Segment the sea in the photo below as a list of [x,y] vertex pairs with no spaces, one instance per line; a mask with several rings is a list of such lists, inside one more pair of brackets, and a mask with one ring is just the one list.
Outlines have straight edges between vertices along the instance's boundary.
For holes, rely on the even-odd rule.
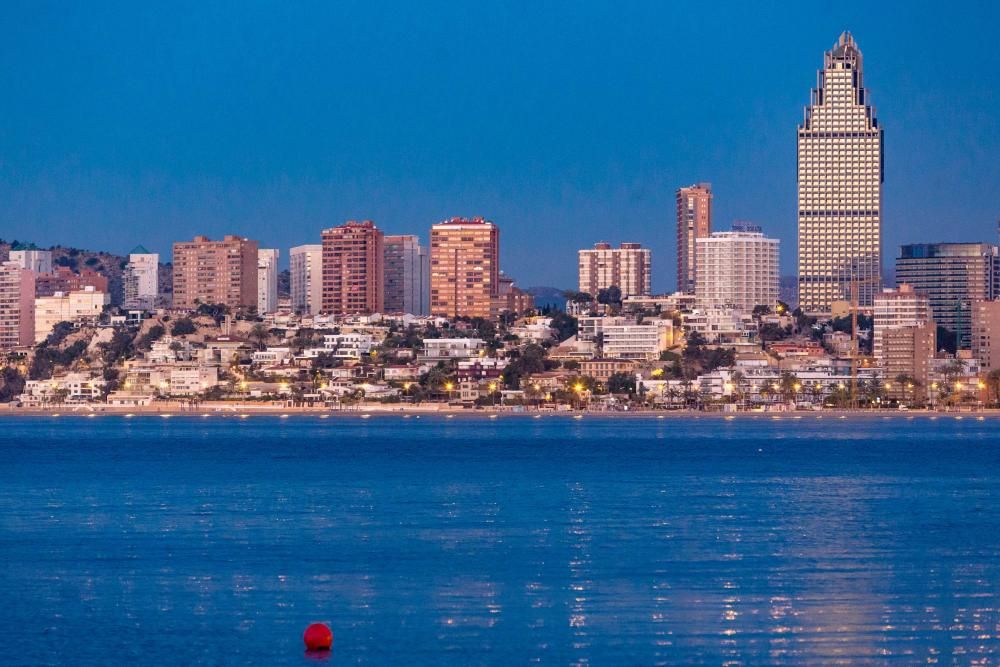
[[[5,665],[563,665],[797,665],[888,664],[997,665],[1000,659],[1000,417],[911,414],[840,418],[812,413],[777,416],[626,418],[558,415],[467,418],[341,415],[136,417],[78,416],[0,418],[0,664]],[[302,643],[303,630],[314,621],[328,624],[335,635],[331,652],[309,653]]]

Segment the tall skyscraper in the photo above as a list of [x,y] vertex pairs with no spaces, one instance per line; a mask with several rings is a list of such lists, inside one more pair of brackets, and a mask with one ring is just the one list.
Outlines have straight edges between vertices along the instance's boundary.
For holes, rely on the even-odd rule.
[[477,317],[490,318],[494,316],[499,294],[499,230],[495,224],[480,217],[470,219],[456,218],[433,225],[431,232],[431,314],[448,317]]
[[173,307],[181,309],[196,309],[198,304],[220,304],[235,309],[257,307],[258,242],[234,235],[226,235],[223,240],[213,241],[204,236],[197,236],[190,242],[178,242],[173,245]]
[[711,232],[711,224],[712,192],[710,183],[699,183],[691,186],[679,188],[676,193],[677,207],[677,290],[684,293],[694,294],[696,286],[697,262],[696,251],[697,253],[696,239],[708,236]]
[[396,235],[384,237],[385,312],[394,314],[405,313],[416,315],[429,315],[429,259],[426,247],[421,246],[416,235]]
[[278,293],[277,289],[279,249],[258,249],[258,286],[257,309],[259,314],[267,314],[276,312],[278,308]]
[[123,280],[123,289],[124,293],[123,304],[124,308],[151,310],[156,306],[159,288],[159,254],[151,253],[142,246],[136,246],[129,255],[129,261],[125,269]]
[[622,243],[619,248],[612,248],[609,243],[596,243],[593,249],[582,249],[578,251],[579,291],[596,297],[599,291],[614,286],[620,288],[623,297],[636,296],[648,296],[651,292],[651,251],[642,247],[637,243]]
[[972,343],[972,306],[976,301],[990,300],[1000,297],[1000,251],[997,246],[986,243],[903,244],[895,265],[897,282],[910,284],[915,291],[928,297],[937,324],[956,334],[958,348],[969,349]]
[[323,264],[322,312],[331,315],[347,315],[381,313],[384,309],[384,267],[383,232],[371,221],[358,222],[350,221],[343,225],[322,231]]
[[696,293],[698,306],[702,308],[731,307],[750,312],[757,305],[774,306],[778,300],[779,288],[779,240],[766,237],[757,227],[744,224],[734,226],[734,232],[713,232],[710,236],[697,239],[697,267]]
[[35,272],[22,267],[18,261],[0,262],[0,350],[7,350],[15,347],[32,345],[34,341]]
[[871,306],[881,284],[881,242],[883,159],[883,133],[864,87],[862,55],[850,33],[845,32],[825,55],[823,69],[819,70],[817,86],[812,92],[811,104],[805,108],[804,122],[798,128],[797,150],[798,160],[798,258],[799,304],[805,312],[830,313],[832,302],[851,299],[851,283],[857,281],[860,305]]
[[309,244],[291,248],[289,257],[290,265],[290,285],[292,309],[295,313],[307,315],[318,315],[322,309],[322,252],[323,248],[321,244]]

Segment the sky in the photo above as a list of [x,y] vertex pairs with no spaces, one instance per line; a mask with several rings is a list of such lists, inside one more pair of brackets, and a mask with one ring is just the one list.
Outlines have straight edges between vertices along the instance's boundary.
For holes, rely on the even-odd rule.
[[714,228],[727,230],[733,220],[752,220],[782,241],[782,274],[795,273],[795,133],[823,56],[844,29],[853,32],[865,57],[865,79],[885,133],[884,258],[889,267],[902,242],[995,241],[1000,206],[1000,56],[993,34],[1000,21],[1000,4],[984,2],[814,3],[522,2],[21,2],[0,2],[0,237],[124,253],[139,243],[168,258],[172,241],[236,233],[279,248],[319,242],[320,230],[353,219],[371,219],[388,234],[416,233],[426,241],[431,223],[455,216],[486,216],[501,228],[501,267],[521,285],[576,286],[576,250],[600,241],[641,243],[653,249],[654,292],[671,291],[675,285],[675,190],[680,186],[708,180],[715,190]]

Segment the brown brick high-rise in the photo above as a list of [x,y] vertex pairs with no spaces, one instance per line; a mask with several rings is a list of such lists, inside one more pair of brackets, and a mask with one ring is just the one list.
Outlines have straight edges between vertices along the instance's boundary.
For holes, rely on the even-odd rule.
[[384,234],[370,221],[359,222],[349,221],[343,225],[322,231],[322,313],[333,315],[347,315],[381,313],[384,309],[384,279],[383,252]]
[[693,294],[696,288],[697,260],[697,239],[708,237],[711,233],[711,216],[712,196],[711,183],[701,183],[687,187],[683,187],[677,190],[677,290],[684,293]]
[[257,262],[258,242],[228,234],[221,241],[213,241],[204,236],[197,236],[190,242],[178,242],[173,245],[173,307],[181,309],[195,309],[199,303],[224,305],[234,309],[256,307],[258,274]]
[[431,315],[449,317],[476,317],[491,318],[496,315],[496,304],[499,293],[499,232],[496,224],[479,217],[471,219],[456,218],[433,225],[431,231],[431,259],[430,263]]

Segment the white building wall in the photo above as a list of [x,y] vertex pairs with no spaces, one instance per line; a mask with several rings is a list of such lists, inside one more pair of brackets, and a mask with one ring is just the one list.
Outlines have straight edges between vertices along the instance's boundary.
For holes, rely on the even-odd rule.
[[312,244],[293,247],[290,251],[290,274],[292,310],[298,313],[309,315],[316,315],[320,313],[322,301],[322,244]]
[[279,249],[258,249],[258,291],[257,308],[259,314],[267,314],[275,312],[278,307],[278,299],[277,284]]

